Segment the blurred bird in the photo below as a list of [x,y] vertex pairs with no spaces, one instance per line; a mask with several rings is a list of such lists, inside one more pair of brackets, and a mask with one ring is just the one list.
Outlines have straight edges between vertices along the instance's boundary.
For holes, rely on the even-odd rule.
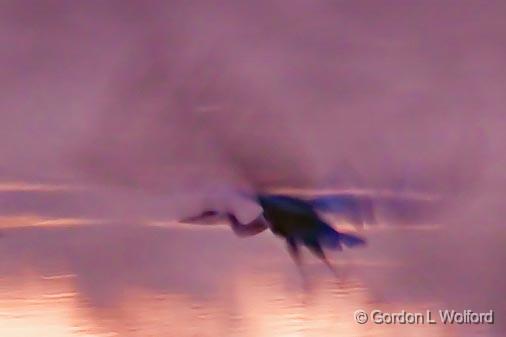
[[364,245],[366,241],[356,235],[337,231],[319,216],[316,209],[331,210],[343,214],[359,225],[363,225],[365,218],[371,218],[372,208],[370,203],[348,195],[329,196],[308,200],[292,196],[277,194],[259,194],[252,197],[261,207],[263,211],[259,216],[249,223],[242,224],[232,212],[226,211],[207,210],[197,216],[184,219],[181,222],[199,222],[211,217],[223,216],[230,222],[233,232],[240,237],[257,235],[268,228],[276,235],[285,239],[290,254],[298,266],[301,267],[300,246],[305,246],[335,273],[335,267],[328,261],[323,248],[342,250],[343,246],[352,247]]

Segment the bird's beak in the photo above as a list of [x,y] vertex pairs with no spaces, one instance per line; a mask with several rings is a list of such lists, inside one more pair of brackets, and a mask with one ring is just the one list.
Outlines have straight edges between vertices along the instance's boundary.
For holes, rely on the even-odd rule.
[[195,216],[193,216],[181,219],[179,222],[184,223],[191,223],[189,224],[199,223],[210,219],[215,218],[221,214],[217,211],[211,210],[207,210],[209,211],[205,211],[199,215]]

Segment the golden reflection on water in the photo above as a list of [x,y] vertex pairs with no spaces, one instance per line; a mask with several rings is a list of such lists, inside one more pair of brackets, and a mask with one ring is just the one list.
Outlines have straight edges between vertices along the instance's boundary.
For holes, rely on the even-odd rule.
[[361,270],[372,270],[374,275],[387,274],[387,268],[400,268],[394,262],[374,254],[362,254],[358,251],[338,253],[332,256],[340,273],[337,279],[318,261],[306,256],[306,283],[299,275],[280,241],[270,235],[262,235],[254,240],[240,240],[226,231],[191,230],[142,226],[54,226],[5,228],[0,245],[0,337],[23,337],[42,336],[53,337],[116,336],[241,337],[273,336],[277,337],[378,336],[454,336],[452,329],[441,325],[432,326],[356,324],[353,317],[354,311],[379,309],[389,312],[404,310],[416,312],[426,310],[428,303],[394,303],[384,300],[365,285]]
[[[352,313],[359,308],[369,310],[376,308],[393,311],[402,309],[373,300],[359,282],[352,280],[341,281],[330,278],[319,279],[307,288],[287,287],[282,280],[271,274],[248,273],[244,272],[237,278],[231,287],[224,287],[208,298],[198,299],[190,295],[161,293],[139,289],[130,289],[120,303],[107,307],[96,308],[88,304],[73,287],[74,275],[62,275],[35,277],[21,284],[16,284],[0,281],[0,329],[2,337],[26,337],[43,335],[48,337],[85,336],[221,336],[265,336],[288,337],[313,336],[451,336],[450,331],[440,326],[360,325],[354,322]],[[404,310],[417,310],[416,306],[409,307]]]
[[71,290],[71,282],[61,282],[56,278],[50,278],[46,280],[41,278],[38,282],[24,282],[20,284],[10,284],[0,281],[1,288],[0,293],[0,331],[2,336],[11,337],[44,336],[60,337],[69,336],[97,336],[86,331],[84,322],[80,322],[77,318],[79,306],[76,300],[76,293]]

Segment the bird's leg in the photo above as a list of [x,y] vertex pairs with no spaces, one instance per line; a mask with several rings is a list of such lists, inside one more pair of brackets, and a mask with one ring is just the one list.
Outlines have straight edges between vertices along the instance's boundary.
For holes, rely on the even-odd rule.
[[317,241],[312,241],[310,242],[306,242],[307,247],[309,248],[312,253],[325,263],[325,264],[336,277],[338,276],[337,270],[336,270],[334,264],[333,266],[327,258],[319,242]]
[[291,257],[300,268],[301,265],[301,258],[299,249],[295,240],[291,238],[287,238],[287,246]]
[[302,264],[302,261],[299,248],[296,241],[292,238],[287,238],[286,243],[287,241],[287,247],[290,255],[296,264],[299,271],[299,272],[303,278],[305,283],[306,279],[304,271]]

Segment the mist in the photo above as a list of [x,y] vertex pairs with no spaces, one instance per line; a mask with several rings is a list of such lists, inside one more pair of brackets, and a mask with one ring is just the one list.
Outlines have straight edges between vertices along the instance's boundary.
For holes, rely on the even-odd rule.
[[[0,191],[0,216],[30,215],[103,219],[125,225],[122,233],[108,236],[113,242],[124,242],[132,228],[126,225],[144,220],[173,220],[224,198],[241,212],[241,201],[229,201],[235,189],[279,187],[386,190],[398,193],[424,193],[442,201],[443,207],[433,214],[417,214],[441,229],[429,235],[395,231],[380,235],[370,234],[370,246],[358,254],[387,256],[404,267],[379,273],[365,269],[361,275],[373,292],[392,298],[433,297],[451,307],[479,310],[495,309],[497,318],[505,316],[506,302],[500,295],[504,289],[505,232],[503,202],[506,196],[505,126],[506,50],[504,43],[506,5],[500,1],[261,1],[249,2],[223,1],[211,2],[173,1],[3,2],[0,6],[0,29],[2,77],[0,84],[0,182],[16,182],[21,186],[39,183],[68,186],[62,191]],[[110,250],[95,249],[85,241],[79,252],[98,261]],[[382,220],[387,227],[404,207],[387,205]],[[92,293],[108,284],[87,279],[86,296],[100,298]],[[147,281],[158,277],[139,268],[137,276],[147,288],[157,288]],[[499,318],[489,334],[499,336],[506,328]],[[64,264],[79,276],[82,266],[71,259]],[[35,269],[38,263],[30,258],[22,262]],[[122,268],[110,282],[121,282]],[[46,244],[33,242],[34,252]]]

